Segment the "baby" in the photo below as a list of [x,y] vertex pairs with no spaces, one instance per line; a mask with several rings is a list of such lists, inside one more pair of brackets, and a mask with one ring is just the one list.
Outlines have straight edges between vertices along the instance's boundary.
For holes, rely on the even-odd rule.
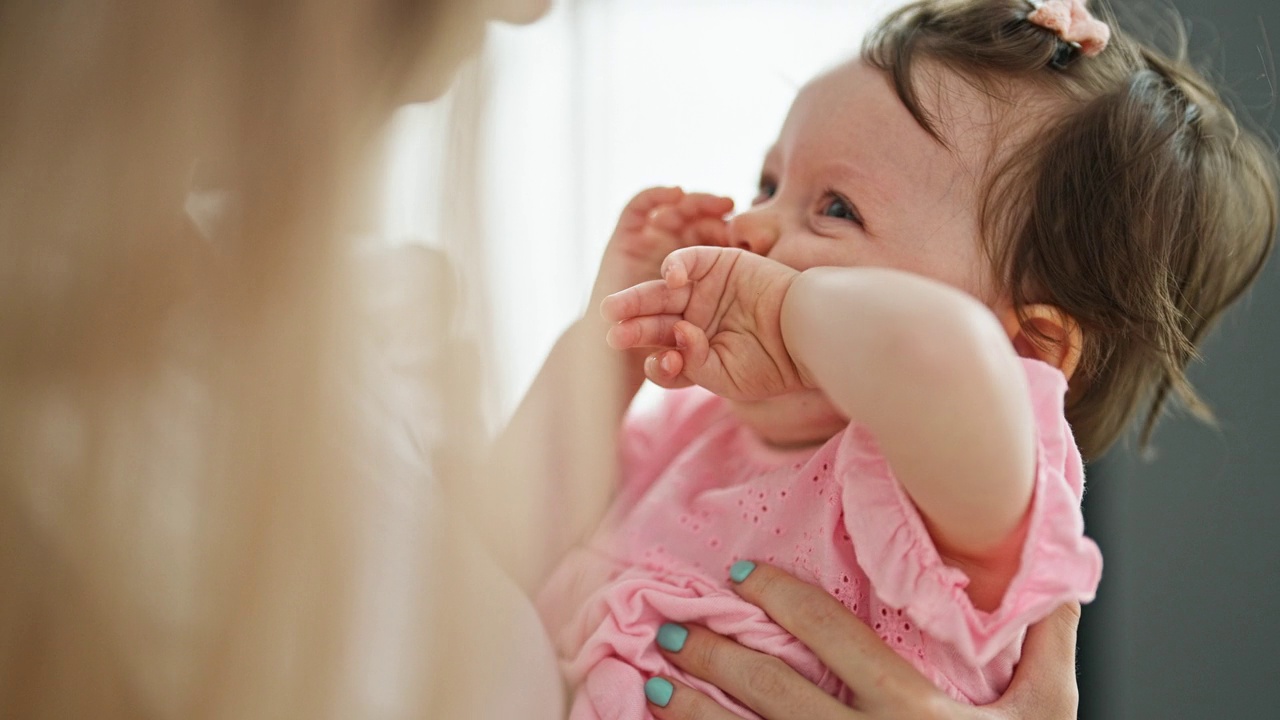
[[1264,149],[1194,72],[1093,19],[1078,0],[1036,10],[1020,0],[923,0],[892,14],[869,38],[860,57],[818,77],[801,90],[764,165],[754,206],[726,221],[731,201],[662,187],[641,193],[626,209],[606,253],[596,294],[610,323],[607,340],[661,386],[698,386],[669,392],[656,412],[629,416],[621,431],[623,483],[602,529],[561,563],[538,600],[576,692],[572,718],[649,717],[641,687],[652,676],[680,679],[748,718],[750,709],[669,664],[653,641],[661,625],[667,651],[679,650],[681,623],[696,623],[780,658],[846,703],[851,697],[809,650],[728,589],[731,566],[739,581],[754,561],[769,562],[825,588],[939,687],[962,702],[990,703],[1008,686],[1026,628],[1066,601],[1092,599],[1102,567],[1098,549],[1082,532],[1083,460],[1105,452],[1144,403],[1148,405],[1144,439],[1170,393],[1203,412],[1183,373],[1209,325],[1253,280],[1270,250],[1276,222],[1275,171]]

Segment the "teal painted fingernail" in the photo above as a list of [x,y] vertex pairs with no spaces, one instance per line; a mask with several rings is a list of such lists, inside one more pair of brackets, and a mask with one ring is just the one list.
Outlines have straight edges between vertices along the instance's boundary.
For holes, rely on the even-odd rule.
[[649,702],[664,708],[667,706],[671,699],[674,689],[673,685],[666,679],[658,677],[654,677],[646,681],[644,689],[645,695]]
[[736,583],[742,583],[755,570],[756,566],[754,562],[747,560],[740,560],[732,565],[730,569],[730,579]]
[[659,628],[656,640],[658,645],[662,648],[673,653],[681,651],[688,637],[688,630],[681,625],[673,623],[665,623]]

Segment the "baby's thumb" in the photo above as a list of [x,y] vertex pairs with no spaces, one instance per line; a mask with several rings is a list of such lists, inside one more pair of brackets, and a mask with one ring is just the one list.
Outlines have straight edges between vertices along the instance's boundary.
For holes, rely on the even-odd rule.
[[683,358],[678,351],[668,349],[656,352],[647,357],[644,364],[645,376],[656,385],[665,389],[673,390],[688,387],[695,384],[682,374],[683,366]]
[[689,283],[689,268],[685,258],[697,247],[679,248],[666,256],[660,268],[661,276],[669,289],[679,289]]
[[661,274],[668,288],[677,289],[702,280],[715,265],[717,260],[726,249],[722,247],[699,245],[677,249],[666,256],[661,267]]
[[681,320],[674,325],[673,332],[675,338],[676,348],[683,360],[683,374],[695,383],[713,389],[708,383],[714,386],[713,369],[707,366],[710,354],[708,338],[701,328],[687,321]]

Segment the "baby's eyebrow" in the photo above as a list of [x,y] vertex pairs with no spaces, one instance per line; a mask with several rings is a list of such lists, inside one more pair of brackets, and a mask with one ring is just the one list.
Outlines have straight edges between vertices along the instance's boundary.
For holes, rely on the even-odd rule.
[[857,204],[859,210],[865,212],[869,207],[875,215],[892,203],[891,191],[886,189],[884,178],[874,178],[862,169],[859,165],[844,161],[834,160],[822,165],[820,176],[835,180],[840,184],[850,183],[856,191],[856,197],[850,199]]

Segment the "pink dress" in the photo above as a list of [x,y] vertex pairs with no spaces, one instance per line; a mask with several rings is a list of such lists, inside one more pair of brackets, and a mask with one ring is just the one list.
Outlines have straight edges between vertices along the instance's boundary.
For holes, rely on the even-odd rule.
[[655,632],[663,622],[694,622],[782,659],[825,690],[848,703],[851,694],[808,649],[727,587],[729,566],[738,559],[765,560],[825,588],[935,684],[956,699],[980,705],[995,700],[1009,684],[1026,628],[1067,600],[1091,601],[1099,579],[1102,559],[1095,544],[1084,536],[1080,502],[1083,490],[1082,462],[1062,410],[1067,383],[1059,371],[1038,361],[1024,360],[1037,424],[1037,473],[1021,564],[998,609],[988,613],[975,608],[966,593],[966,573],[943,563],[918,513],[895,478],[869,432],[855,423],[817,449],[781,453],[765,446],[733,417],[727,402],[698,388],[671,392],[655,413],[629,418],[623,434],[624,483],[602,530],[559,565],[537,602],[575,692],[571,718],[649,718],[642,683],[654,674],[665,674],[699,688],[742,717],[757,717],[724,693],[672,667],[655,648]]

